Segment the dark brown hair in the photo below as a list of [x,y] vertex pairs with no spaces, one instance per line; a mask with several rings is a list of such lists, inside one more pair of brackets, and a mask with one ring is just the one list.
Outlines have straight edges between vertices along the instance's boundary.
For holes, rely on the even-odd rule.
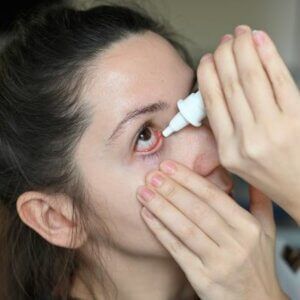
[[[28,15],[22,17],[15,26],[11,40],[2,51],[0,57],[0,221],[0,297],[7,300],[40,299],[70,299],[71,278],[78,268],[88,269],[88,262],[78,250],[56,247],[45,240],[21,221],[16,210],[16,201],[22,193],[32,190],[51,194],[64,193],[72,198],[75,212],[74,218],[79,218],[85,227],[83,216],[92,212],[87,209],[88,196],[73,156],[77,144],[88,125],[91,118],[89,106],[80,99],[81,89],[85,81],[85,74],[89,62],[97,55],[113,43],[133,34],[140,34],[149,30],[159,34],[168,40],[191,66],[192,61],[184,47],[177,41],[173,32],[160,22],[155,21],[138,6],[134,9],[126,6],[108,4],[81,11],[61,6],[42,7]],[[108,287],[103,284],[103,291]],[[103,233],[106,227],[102,224]]]

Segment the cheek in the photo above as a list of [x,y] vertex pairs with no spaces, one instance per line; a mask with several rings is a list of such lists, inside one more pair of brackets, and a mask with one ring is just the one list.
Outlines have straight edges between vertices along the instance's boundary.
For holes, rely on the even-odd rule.
[[[136,200],[136,193],[138,186],[145,184],[145,175],[152,169],[154,165],[147,167],[140,163],[135,163],[130,165],[126,165],[114,162],[112,162],[104,167],[102,163],[101,171],[95,172],[94,175],[89,177],[89,182],[93,190],[94,199],[101,204],[103,198],[105,201],[107,206],[115,216],[117,215],[128,214],[132,215],[140,203]],[[123,209],[128,207],[128,211]]]
[[[137,187],[146,183],[144,179],[148,171],[148,169],[138,165],[128,167],[109,168],[111,169],[107,171],[107,176],[101,180],[102,183],[95,186],[95,181],[94,184],[94,188],[92,201],[96,204],[97,210],[99,210],[104,217],[110,230],[111,238],[121,247],[127,248],[132,246],[131,252],[138,248],[144,248],[142,247],[154,238],[149,234],[146,238],[144,235],[147,230],[146,226],[140,215],[141,211],[141,205],[136,196]],[[146,239],[138,246],[141,239]]]

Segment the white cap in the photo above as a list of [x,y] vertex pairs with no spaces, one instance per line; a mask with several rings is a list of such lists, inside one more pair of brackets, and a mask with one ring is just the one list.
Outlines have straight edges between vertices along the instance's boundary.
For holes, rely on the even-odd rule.
[[196,127],[201,126],[201,121],[206,117],[206,113],[203,100],[199,90],[195,93],[193,93],[183,100],[181,98],[177,103],[179,111],[172,119],[169,124],[167,128],[162,132],[163,136],[167,137],[173,133],[180,130],[185,127],[189,124],[191,124]]

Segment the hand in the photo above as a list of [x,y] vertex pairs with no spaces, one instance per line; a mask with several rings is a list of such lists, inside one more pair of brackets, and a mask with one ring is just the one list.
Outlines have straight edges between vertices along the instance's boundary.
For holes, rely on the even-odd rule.
[[197,72],[199,87],[205,103],[208,119],[216,140],[221,164],[231,172],[241,177],[246,181],[259,189],[289,213],[300,224],[300,114],[300,94],[297,86],[272,41],[265,32],[260,31],[254,34],[248,26],[237,27],[235,36],[225,35],[213,55],[205,56],[200,62]]
[[[242,208],[228,195],[212,183],[181,164],[168,160],[160,164],[160,171],[151,171],[146,178],[146,185],[138,189],[145,197],[137,195],[141,203],[146,207],[142,209],[142,214],[147,225],[180,266],[196,293],[203,299],[210,299],[215,300],[222,299],[239,300],[256,299],[265,300],[288,299],[280,289],[275,273],[274,258],[275,229],[271,201],[257,190],[251,187],[250,192],[252,214]],[[160,175],[162,179],[160,186],[157,180],[153,180],[153,175]],[[174,171],[169,173],[166,163],[172,163]],[[146,216],[145,211],[154,215],[152,219]]]

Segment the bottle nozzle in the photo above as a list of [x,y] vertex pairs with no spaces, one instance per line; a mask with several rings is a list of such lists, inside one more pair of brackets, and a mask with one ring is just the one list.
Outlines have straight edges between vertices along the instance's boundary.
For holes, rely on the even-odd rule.
[[189,123],[184,117],[181,112],[178,112],[175,116],[171,121],[168,126],[162,133],[164,137],[168,137],[170,135],[174,132],[178,131],[188,125]]
[[168,126],[162,133],[163,136],[166,137],[170,136],[173,133],[180,130],[185,127],[189,124],[191,124],[196,127],[201,126],[201,121],[206,117],[206,113],[203,100],[201,96],[200,91],[196,91],[198,92],[190,94],[185,100],[178,100],[177,104],[179,111],[171,121]]
[[162,134],[164,137],[168,137],[170,135],[174,132],[172,128],[169,126],[163,130]]

